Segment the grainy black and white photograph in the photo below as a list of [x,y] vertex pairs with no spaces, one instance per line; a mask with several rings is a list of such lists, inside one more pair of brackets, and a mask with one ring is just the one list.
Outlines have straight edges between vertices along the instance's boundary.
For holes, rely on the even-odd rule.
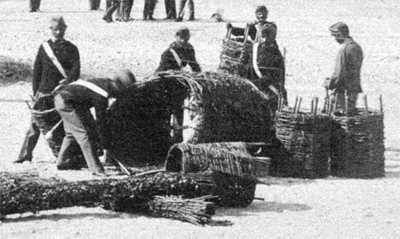
[[351,239],[396,239],[400,238],[400,83],[400,1],[395,0],[0,0],[0,239],[70,239],[186,238]]

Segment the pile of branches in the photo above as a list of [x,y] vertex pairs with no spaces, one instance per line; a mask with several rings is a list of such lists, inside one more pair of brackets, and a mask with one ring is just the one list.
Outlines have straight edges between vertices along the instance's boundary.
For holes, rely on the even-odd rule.
[[222,50],[220,55],[220,59],[219,70],[233,75],[238,75],[242,77],[247,77],[248,73],[251,68],[251,65],[249,65],[252,53],[252,43],[245,41],[239,41],[236,39],[231,39],[229,36],[223,40],[222,46]]
[[[43,179],[33,175],[24,175],[5,172],[0,172],[0,216],[18,213],[31,212],[76,206],[95,207],[100,206],[106,209],[117,211],[136,212],[145,212],[151,215],[163,216],[200,224],[208,223],[214,211],[214,205],[227,206],[248,206],[254,198],[256,182],[252,179],[235,177],[218,173],[202,174],[184,174],[169,172],[159,172],[121,178],[108,178],[71,182],[55,178]],[[177,195],[181,197],[174,200],[167,196]]]
[[331,142],[332,146],[331,165],[332,175],[343,177],[358,178],[370,178],[383,177],[385,172],[384,169],[384,125],[383,121],[384,117],[382,112],[374,111],[366,111],[359,108],[357,114],[351,115],[333,116],[332,134],[332,138]]
[[330,142],[331,130],[331,121],[328,115],[322,114],[316,114],[316,112],[300,112],[291,108],[284,108],[276,113],[276,120],[275,124],[276,130],[276,135],[282,146],[279,153],[280,155],[272,162],[271,173],[276,176],[314,178],[326,177],[329,173]]
[[33,73],[31,67],[28,63],[10,58],[11,57],[0,56],[0,83],[14,83],[20,81],[29,81],[31,78]]

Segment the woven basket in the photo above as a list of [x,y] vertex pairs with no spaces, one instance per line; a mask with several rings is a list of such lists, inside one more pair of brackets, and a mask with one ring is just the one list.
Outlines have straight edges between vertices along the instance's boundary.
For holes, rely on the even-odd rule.
[[328,176],[329,172],[329,167],[331,122],[328,115],[320,114],[314,114],[303,112],[294,113],[290,107],[277,112],[275,125],[276,127],[276,136],[281,143],[283,149],[278,158],[272,162],[271,173],[275,176],[313,178],[320,178]]
[[365,112],[365,110],[358,109],[358,113],[351,116],[333,116],[331,145],[332,149],[331,156],[331,171],[334,176],[354,178],[370,178],[383,177],[385,173],[384,168],[384,132],[383,113],[376,111]]

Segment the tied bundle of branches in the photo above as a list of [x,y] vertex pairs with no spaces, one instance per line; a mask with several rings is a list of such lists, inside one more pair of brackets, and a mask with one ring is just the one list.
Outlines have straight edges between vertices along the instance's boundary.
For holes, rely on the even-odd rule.
[[[33,212],[76,206],[96,207],[101,206],[106,209],[117,211],[138,212],[148,208],[148,202],[152,201],[155,196],[180,195],[184,198],[193,198],[208,195],[218,196],[218,200],[213,199],[220,205],[227,206],[241,206],[248,205],[254,199],[255,181],[233,177],[226,175],[213,175],[193,174],[183,175],[179,173],[166,172],[121,178],[109,178],[71,182],[53,178],[47,179],[41,179],[34,175],[18,175],[6,172],[1,172],[0,177],[0,217],[16,213]],[[152,212],[163,212],[154,210]]]
[[27,81],[31,79],[33,73],[31,67],[28,63],[13,59],[9,57],[1,56],[0,57],[0,83],[4,84],[5,83],[14,83],[20,81]]
[[383,177],[385,172],[384,169],[384,152],[385,148],[384,143],[384,116],[382,111],[378,111],[359,109],[356,113],[352,115],[333,116],[332,135],[332,144],[331,167],[332,175],[343,177],[358,178],[370,178]]
[[176,219],[198,225],[202,225],[210,223],[211,219],[211,215],[215,215],[215,204],[206,200],[208,200],[216,198],[213,196],[206,196],[195,198],[185,199],[179,196],[155,196],[154,199],[148,202],[148,209],[152,215],[157,216]]
[[308,178],[328,177],[329,172],[330,141],[331,127],[331,121],[328,115],[319,113],[314,108],[311,112],[299,111],[301,102],[298,98],[295,108],[285,108],[281,109],[277,112],[275,125],[276,129],[276,135],[283,147],[277,160],[273,160],[271,168],[271,173],[277,176],[301,177]]

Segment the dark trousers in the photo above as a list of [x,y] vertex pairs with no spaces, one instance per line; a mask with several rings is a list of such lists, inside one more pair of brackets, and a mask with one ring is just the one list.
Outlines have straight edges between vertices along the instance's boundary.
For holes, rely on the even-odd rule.
[[144,20],[148,19],[152,20],[153,18],[153,14],[156,4],[157,0],[145,0],[143,14],[143,18]]
[[112,0],[106,0],[106,8],[107,10],[110,6],[111,7],[112,4]]
[[165,4],[167,19],[175,19],[177,17],[176,10],[176,5],[175,0],[165,0]]
[[120,8],[119,10],[120,14],[120,18],[124,21],[128,21],[130,18],[131,9],[132,9],[134,0],[121,0]]
[[27,132],[26,133],[25,138],[22,145],[17,161],[31,161],[34,148],[36,147],[40,135],[40,131],[38,127],[34,121],[32,116],[30,126]]
[[100,0],[89,0],[89,9],[92,10],[98,10],[100,6]]
[[104,19],[112,20],[112,15],[120,6],[120,0],[112,0],[112,1],[109,7],[106,9],[105,14],[103,18]]
[[30,0],[30,11],[34,12],[39,10],[40,6],[41,0]]
[[187,2],[188,2],[189,14],[189,20],[194,20],[195,16],[194,4],[193,0],[180,0],[180,6],[179,11],[178,18],[182,19],[184,16],[184,9]]
[[103,173],[104,169],[97,155],[97,136],[96,138],[97,133],[94,119],[90,112],[90,109],[83,107],[74,108],[66,104],[60,95],[55,96],[55,106],[63,121],[65,133],[57,161],[57,165],[61,165],[72,157],[73,157],[72,152],[74,152],[74,144],[77,143],[80,147],[90,171],[94,173]]

